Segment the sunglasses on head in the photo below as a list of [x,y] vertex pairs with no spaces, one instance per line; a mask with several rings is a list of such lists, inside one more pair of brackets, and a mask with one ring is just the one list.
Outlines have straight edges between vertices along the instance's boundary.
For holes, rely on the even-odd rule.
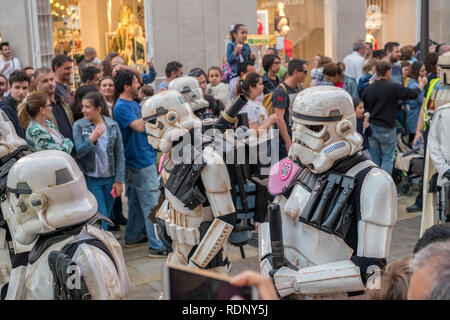
[[201,70],[197,69],[196,70],[192,70],[188,75],[188,76],[193,77],[198,77],[202,75],[204,73]]

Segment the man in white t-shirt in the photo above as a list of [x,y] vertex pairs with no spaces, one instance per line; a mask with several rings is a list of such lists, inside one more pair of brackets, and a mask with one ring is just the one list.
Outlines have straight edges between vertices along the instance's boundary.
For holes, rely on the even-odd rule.
[[343,61],[345,65],[345,75],[346,75],[355,79],[358,84],[359,80],[363,75],[363,69],[366,62],[365,61],[366,49],[367,51],[366,42],[363,40],[357,40],[353,45],[353,52],[345,57]]
[[21,65],[19,59],[11,55],[11,51],[8,42],[4,42],[0,44],[0,51],[3,57],[0,61],[0,73],[4,75],[8,78],[9,78],[10,74],[15,71],[21,69]]

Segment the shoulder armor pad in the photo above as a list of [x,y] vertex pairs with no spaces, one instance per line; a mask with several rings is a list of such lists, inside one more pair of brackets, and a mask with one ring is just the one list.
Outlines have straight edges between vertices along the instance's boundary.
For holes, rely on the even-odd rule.
[[276,196],[284,193],[295,180],[301,168],[292,162],[288,157],[275,164],[271,169],[268,184],[268,190],[271,195]]
[[360,198],[361,212],[361,220],[382,226],[394,226],[396,222],[397,212],[397,194],[395,185],[390,175],[380,168],[373,168],[367,175],[362,185]]

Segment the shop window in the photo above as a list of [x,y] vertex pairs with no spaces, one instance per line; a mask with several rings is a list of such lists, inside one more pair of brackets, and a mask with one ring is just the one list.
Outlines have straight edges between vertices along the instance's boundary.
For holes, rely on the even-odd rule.
[[312,63],[316,54],[324,54],[324,0],[286,0],[282,1],[264,0],[258,0],[258,14],[263,17],[267,16],[268,18],[261,21],[262,25],[263,33],[268,32],[268,34],[285,37],[284,46],[286,50],[282,50],[280,54],[282,59],[285,63],[294,58],[304,59],[309,61],[309,68],[313,68]]
[[54,51],[52,45],[52,17],[49,2],[46,0],[36,0],[37,19],[38,19],[37,23],[39,31],[39,44],[38,42],[40,53],[40,62],[42,66],[50,66],[52,59],[54,55]]
[[380,42],[383,36],[382,31],[384,14],[386,10],[386,0],[366,0],[366,42],[372,43],[373,50],[382,49]]
[[51,6],[51,12],[53,20],[53,33],[55,54],[66,54],[74,58],[78,63],[83,57],[83,50],[88,46],[95,48],[100,59],[104,59],[108,53],[112,51],[117,52],[123,57],[128,65],[144,66],[146,58],[144,0],[109,0],[105,1],[95,0],[48,0]]

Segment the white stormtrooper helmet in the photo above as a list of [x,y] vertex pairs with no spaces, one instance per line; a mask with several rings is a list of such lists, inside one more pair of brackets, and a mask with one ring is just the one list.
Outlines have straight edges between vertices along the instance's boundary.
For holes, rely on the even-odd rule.
[[175,79],[171,81],[168,87],[169,90],[174,90],[180,92],[183,96],[191,108],[191,109],[195,114],[195,112],[203,109],[208,108],[209,104],[205,99],[202,91],[196,78],[192,77],[181,77]]
[[97,213],[97,202],[93,194],[88,191],[84,177],[74,159],[65,152],[52,150],[39,152],[28,155],[16,162],[9,172],[7,183],[8,197],[11,208],[10,217],[13,223],[14,237],[21,245],[29,245],[36,239],[38,235],[50,233],[62,228],[73,226],[87,221]]
[[450,85],[450,51],[441,55],[438,60],[438,64],[440,68],[440,74],[441,84],[442,86],[446,85]]
[[27,145],[26,141],[18,136],[12,123],[4,111],[0,110],[0,159],[18,149],[19,147]]
[[290,160],[310,167],[311,171],[318,174],[325,172],[331,168],[336,161],[355,154],[362,149],[362,138],[356,131],[356,117],[351,96],[344,90],[339,88],[328,86],[319,86],[304,90],[297,97],[294,102],[293,111],[291,115],[294,123],[292,130],[292,145],[289,154]]
[[178,91],[168,90],[159,93],[145,101],[142,108],[143,119],[147,122],[146,127],[148,134],[148,141],[155,149],[165,153],[169,152],[176,141],[190,130],[196,126],[201,127],[202,122],[194,115],[191,109],[182,96]]

